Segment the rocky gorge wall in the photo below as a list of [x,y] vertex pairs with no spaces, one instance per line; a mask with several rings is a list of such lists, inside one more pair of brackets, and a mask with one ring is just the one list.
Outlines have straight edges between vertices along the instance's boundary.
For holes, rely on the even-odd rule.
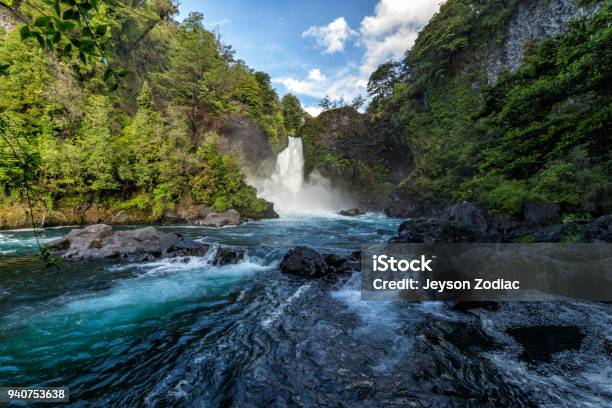
[[495,83],[503,70],[515,71],[522,65],[525,48],[528,44],[542,41],[560,34],[564,32],[568,23],[574,19],[592,15],[600,6],[596,3],[582,7],[577,0],[522,0],[517,3],[504,32],[504,38],[500,45],[495,37],[491,39],[484,51],[484,65],[489,83]]

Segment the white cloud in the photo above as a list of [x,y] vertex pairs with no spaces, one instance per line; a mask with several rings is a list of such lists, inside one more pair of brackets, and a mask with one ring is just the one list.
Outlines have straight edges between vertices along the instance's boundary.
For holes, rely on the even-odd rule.
[[391,58],[396,59],[400,58],[406,50],[412,47],[417,37],[418,33],[422,28],[437,11],[442,0],[380,0],[376,6],[374,15],[364,17],[361,23],[360,30],[361,37],[360,41],[366,48],[361,70],[364,75],[368,75],[375,70],[378,65]]
[[[363,46],[364,51],[360,65],[346,66],[325,75],[317,68],[310,70],[305,77],[288,77],[274,78],[273,82],[283,85],[287,91],[299,95],[320,98],[328,96],[333,100],[344,99],[348,101],[359,95],[365,96],[367,83],[370,75],[380,64],[392,58],[397,59],[401,58],[405,51],[412,47],[420,31],[437,11],[442,0],[379,0],[375,7],[374,14],[363,18],[358,33],[351,29],[343,17],[338,18],[326,26],[312,27],[302,33],[303,38],[311,37],[315,39],[318,46],[324,49],[327,54],[342,51],[347,41],[353,36],[358,37],[358,43]],[[311,106],[305,108],[308,112],[318,113],[320,108]]]
[[302,33],[302,38],[313,37],[320,48],[324,48],[324,52],[330,54],[344,50],[344,45],[349,37],[357,34],[357,32],[351,29],[348,25],[344,17],[339,17],[325,26],[312,26]]
[[319,106],[304,106],[303,109],[311,115],[311,116],[316,117],[322,112],[323,108]]
[[327,78],[321,72],[318,68],[316,68],[309,71],[308,79],[312,81],[323,81]]
[[281,84],[286,88],[288,92],[298,95],[308,96],[316,98],[321,98],[328,96],[333,100],[338,100],[342,98],[349,100],[364,93],[367,83],[367,78],[361,76],[356,73],[357,67],[349,67],[336,71],[329,77],[324,75],[317,69],[311,70],[306,78],[302,79],[291,77],[274,78],[272,82]]

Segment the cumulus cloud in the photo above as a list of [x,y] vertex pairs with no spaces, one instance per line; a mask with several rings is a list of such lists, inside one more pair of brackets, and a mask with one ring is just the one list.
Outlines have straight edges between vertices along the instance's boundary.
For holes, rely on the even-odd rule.
[[306,78],[284,77],[272,79],[274,83],[282,84],[290,93],[318,98],[322,98],[328,96],[333,100],[338,100],[342,98],[349,100],[363,93],[367,84],[367,79],[354,72],[357,69],[343,68],[328,76],[323,75],[319,69],[314,69],[309,72]]
[[357,34],[357,32],[351,29],[347,23],[344,17],[339,17],[325,26],[312,26],[302,33],[302,37],[305,38],[312,37],[315,41],[318,47],[323,48],[325,53],[332,54],[338,52],[343,51],[345,42],[352,36]]
[[311,116],[316,117],[322,112],[323,108],[319,106],[304,106],[303,109],[311,115]]
[[420,30],[438,10],[441,0],[415,0],[411,1],[401,0],[380,0],[376,5],[374,15],[365,17],[361,22],[360,31],[360,42],[365,46],[365,50],[361,72],[368,75],[375,70],[378,65],[391,58],[396,59],[400,58],[405,51],[412,47]]
[[316,68],[309,71],[308,79],[312,81],[323,81],[327,78],[321,72],[318,68]]

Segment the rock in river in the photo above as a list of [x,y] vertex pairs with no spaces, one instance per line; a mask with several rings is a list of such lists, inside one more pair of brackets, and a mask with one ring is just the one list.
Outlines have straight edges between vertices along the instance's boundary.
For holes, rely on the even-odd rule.
[[329,275],[349,273],[359,269],[359,253],[353,253],[349,258],[334,254],[322,254],[311,248],[304,246],[299,246],[290,250],[283,258],[280,265],[280,269],[282,273],[311,278],[317,278]]
[[47,246],[50,250],[60,252],[65,259],[92,259],[115,258],[128,259],[136,261],[152,260],[161,257],[186,256],[200,256],[208,251],[209,245],[188,240],[175,233],[165,233],[153,227],[148,227],[131,230],[114,231],[111,226],[103,224],[96,224],[80,229],[73,229],[64,237],[48,243]]
[[193,224],[201,226],[210,227],[222,227],[228,225],[239,225],[241,222],[241,216],[239,212],[232,209],[227,211],[219,213],[212,213],[208,214],[205,218],[192,221]]
[[365,212],[364,212],[357,208],[351,208],[353,209],[344,210],[340,211],[339,214],[345,216],[354,216],[365,215]]

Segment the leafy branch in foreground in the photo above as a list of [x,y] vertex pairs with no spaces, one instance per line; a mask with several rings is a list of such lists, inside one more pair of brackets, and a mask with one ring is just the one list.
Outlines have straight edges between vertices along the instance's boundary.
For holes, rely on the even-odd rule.
[[14,135],[9,136],[7,132],[10,128],[3,118],[0,117],[0,137],[9,148],[15,158],[21,167],[23,180],[23,190],[25,195],[28,208],[28,213],[35,237],[37,247],[40,253],[41,258],[46,267],[53,266],[58,267],[63,259],[59,257],[52,257],[47,248],[41,246],[39,236],[39,227],[36,223],[34,218],[32,200],[30,192],[30,187],[28,178],[29,164],[27,153]]
[[[84,64],[98,61],[106,67],[102,76],[110,91],[115,91],[120,85],[120,79],[128,75],[128,70],[116,70],[111,64],[106,51],[109,39],[108,30],[108,25],[104,23],[94,23],[94,17],[100,14],[101,0],[50,0],[36,1],[26,0],[18,3],[14,2],[10,4],[0,0],[0,8],[8,10],[13,17],[23,24],[19,30],[21,40],[35,39],[41,48],[55,53],[61,58],[77,58]],[[0,63],[0,75],[9,73],[10,64]]]

